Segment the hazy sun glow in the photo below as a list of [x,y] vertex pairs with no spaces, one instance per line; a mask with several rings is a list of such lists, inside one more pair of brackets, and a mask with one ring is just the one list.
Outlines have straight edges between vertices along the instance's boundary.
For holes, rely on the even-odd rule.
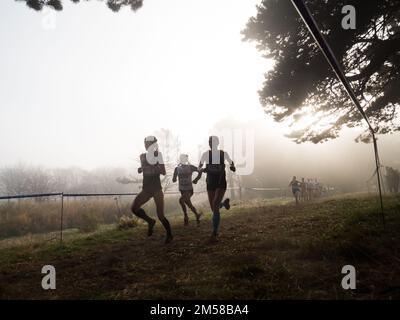
[[292,118],[287,121],[288,127],[287,126],[288,133],[291,131],[295,131],[300,130],[305,128],[309,128],[313,131],[319,133],[323,132],[323,131],[328,129],[334,124],[338,117],[338,115],[328,115],[323,112],[313,112],[313,107],[304,107],[302,110],[295,114]]
[[[67,1],[62,12],[45,11],[38,13],[14,1],[1,1],[0,38],[2,46],[0,89],[0,134],[13,139],[1,141],[1,148],[4,152],[0,165],[22,161],[34,164],[95,166],[104,165],[129,165],[141,150],[143,137],[163,128],[168,128],[181,137],[183,149],[189,152],[205,141],[214,124],[223,118],[232,118],[244,121],[261,117],[263,113],[258,100],[257,91],[263,82],[263,73],[272,65],[256,51],[253,45],[242,42],[240,33],[250,16],[255,14],[258,1],[226,0],[212,1],[148,0],[138,12],[134,13],[128,9],[113,14],[104,4],[93,1],[76,5]],[[54,21],[54,28],[48,29],[42,22]]]
[[[0,41],[1,45],[0,74],[0,166],[22,163],[50,167],[78,166],[88,168],[104,166],[128,167],[133,173],[139,153],[143,152],[143,138],[164,128],[169,129],[181,139],[181,151],[190,155],[195,163],[199,145],[206,145],[207,137],[221,120],[228,119],[225,123],[245,123],[244,128],[256,129],[257,141],[263,141],[255,152],[265,152],[267,161],[278,161],[274,167],[297,165],[303,166],[299,154],[310,156],[304,160],[310,165],[311,158],[320,164],[320,158],[311,155],[325,153],[327,157],[324,162],[327,166],[337,164],[336,157],[341,149],[343,159],[353,147],[352,137],[317,146],[310,144],[296,145],[283,134],[316,121],[320,115],[307,111],[298,122],[289,127],[287,123],[275,123],[264,114],[257,91],[262,87],[265,72],[272,67],[272,62],[264,59],[252,44],[242,42],[240,33],[250,16],[255,15],[257,0],[209,0],[205,1],[187,0],[146,0],[142,9],[135,13],[127,9],[115,14],[100,1],[81,1],[78,6],[67,0],[62,12],[47,11],[35,12],[18,1],[0,1]],[[329,125],[330,119],[326,118],[315,125],[321,129]],[[54,28],[46,28],[42,23],[54,19]],[[386,151],[391,154],[395,148],[391,147]],[[368,145],[365,150],[368,155],[370,150]]]

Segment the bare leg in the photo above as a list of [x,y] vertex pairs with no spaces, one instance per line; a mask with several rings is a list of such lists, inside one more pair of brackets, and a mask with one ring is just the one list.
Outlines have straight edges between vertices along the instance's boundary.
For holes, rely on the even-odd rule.
[[136,197],[133,202],[131,207],[131,211],[138,217],[144,220],[148,223],[148,236],[151,236],[153,232],[153,228],[156,221],[148,216],[145,212],[141,207],[143,205],[147,202],[148,202],[151,197],[151,195],[144,191],[141,191]]
[[182,198],[183,198],[184,203],[188,206],[195,215],[196,217],[196,219],[199,223],[199,218],[200,216],[197,211],[197,210],[194,206],[191,201],[191,198],[193,194],[192,190],[184,193]]
[[156,207],[157,214],[158,218],[163,225],[166,231],[167,234],[166,241],[164,242],[168,243],[172,240],[173,236],[172,235],[170,224],[168,220],[166,218],[164,214],[164,195],[162,190],[160,190],[154,194],[153,197]]
[[143,191],[141,191],[136,197],[133,202],[131,207],[131,211],[136,215],[137,215],[137,212],[141,207],[143,205],[150,200],[151,196],[147,193]]
[[188,222],[187,209],[185,204],[185,200],[183,195],[179,198],[179,202],[183,211],[184,215],[184,225],[188,225]]

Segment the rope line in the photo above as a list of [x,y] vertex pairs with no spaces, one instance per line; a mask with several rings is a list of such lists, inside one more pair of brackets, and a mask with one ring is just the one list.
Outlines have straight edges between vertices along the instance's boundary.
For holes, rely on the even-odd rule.
[[[63,196],[64,198],[71,197],[91,197],[114,196],[134,196],[139,194],[139,192],[134,192],[136,193],[48,193],[38,194],[20,195],[4,196],[0,196],[0,200],[20,199],[27,198],[38,198],[42,197]],[[163,193],[166,194],[180,194],[180,191],[167,191]],[[229,188],[226,190],[239,190],[240,188]],[[206,191],[196,191],[193,193],[204,193],[208,191]],[[241,188],[243,189],[251,189],[249,188]]]

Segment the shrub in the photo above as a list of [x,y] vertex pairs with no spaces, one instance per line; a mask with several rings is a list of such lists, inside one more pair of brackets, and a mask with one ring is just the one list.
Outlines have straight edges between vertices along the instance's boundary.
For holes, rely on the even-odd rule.
[[118,230],[125,230],[127,229],[136,227],[138,224],[138,220],[132,217],[128,217],[124,215],[124,216],[121,217],[118,223],[118,227],[117,225]]

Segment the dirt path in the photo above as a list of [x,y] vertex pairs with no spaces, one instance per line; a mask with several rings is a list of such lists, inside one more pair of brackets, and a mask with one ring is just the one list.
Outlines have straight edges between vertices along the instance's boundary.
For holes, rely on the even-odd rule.
[[[77,249],[67,247],[59,251],[25,257],[1,266],[0,271],[1,282],[0,295],[1,299],[96,299],[101,298],[116,299],[240,299],[313,298],[325,299],[386,297],[382,292],[382,280],[399,280],[397,274],[387,274],[385,279],[371,280],[371,275],[381,272],[382,265],[371,260],[337,257],[333,259],[309,249],[310,243],[326,231],[326,226],[337,223],[342,217],[340,213],[317,213],[321,204],[310,204],[298,208],[292,205],[278,206],[253,205],[249,207],[237,207],[222,215],[221,235],[219,243],[210,245],[207,241],[210,231],[210,221],[207,215],[199,227],[193,222],[186,228],[179,221],[173,221],[174,241],[168,245],[163,244],[163,231],[158,223],[153,237],[147,239],[145,225],[129,231],[113,231],[99,237],[93,237],[81,243]],[[360,273],[368,275],[368,280],[360,279],[357,293],[345,291],[341,288],[341,267],[348,262],[358,263]],[[57,272],[57,291],[44,291],[41,287],[41,267],[46,264],[55,265]],[[323,202],[329,212],[330,202]]]

